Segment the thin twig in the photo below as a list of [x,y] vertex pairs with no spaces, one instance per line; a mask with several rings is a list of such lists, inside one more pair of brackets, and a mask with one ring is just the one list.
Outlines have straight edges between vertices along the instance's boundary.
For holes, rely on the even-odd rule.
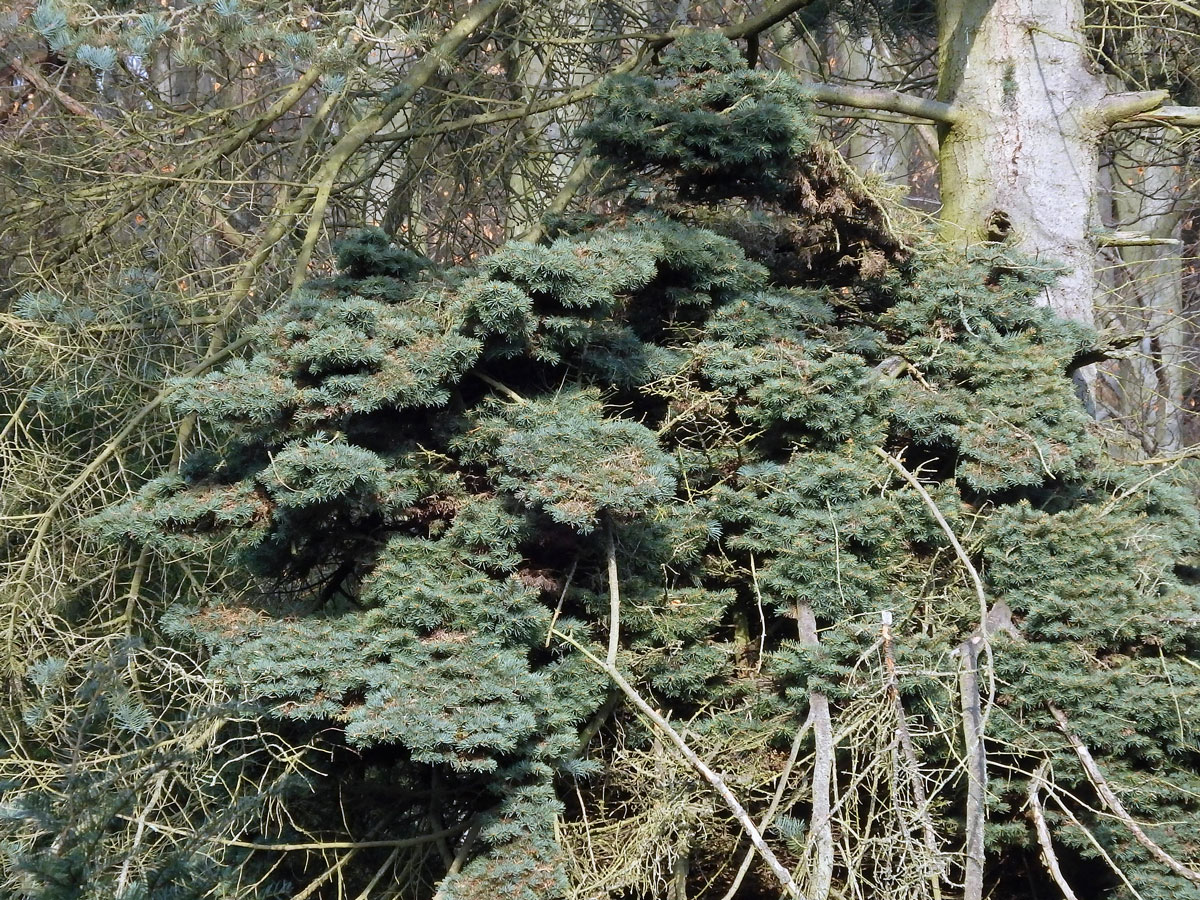
[[[801,726],[797,730],[792,742],[788,758],[777,780],[775,792],[768,808],[759,821],[758,826],[760,833],[765,831],[773,821],[784,796],[790,775],[798,760],[803,738],[813,723],[811,706],[809,712]],[[732,900],[737,894],[755,856],[755,851],[752,847],[745,855],[741,865],[729,889],[721,900]]]
[[938,506],[924,486],[903,464],[900,460],[890,455],[880,448],[876,446],[872,451],[890,465],[920,496],[943,531],[959,559],[968,573],[974,587],[979,604],[981,625],[987,619],[988,603],[982,579]]
[[400,854],[401,848],[397,846],[388,856],[364,888],[357,896],[354,900],[369,900],[370,895],[379,882],[390,868],[394,865]]
[[337,179],[344,167],[370,136],[376,133],[399,114],[438,71],[453,59],[467,39],[502,7],[507,0],[485,0],[473,7],[440,38],[410,70],[395,96],[380,109],[356,123],[337,142],[312,181],[318,186],[315,192],[305,196],[313,198],[308,210],[308,227],[294,266],[292,288],[297,289],[307,277],[308,264],[324,223],[324,214]]
[[567,576],[548,629],[544,647],[549,647],[552,638],[554,627],[561,613],[566,596],[569,590],[577,568],[579,558],[578,555],[573,562],[570,570]]
[[529,402],[526,398],[521,395],[501,382],[481,372],[474,372],[475,377],[482,381],[503,394],[513,401],[519,404],[524,405]]
[[1116,863],[1108,852],[1091,831],[1083,825],[1070,809],[1066,806],[1056,794],[1050,793],[1060,810],[1079,830],[1122,882],[1136,900],[1146,900],[1137,890],[1121,868]]
[[341,856],[338,861],[310,883],[302,890],[293,896],[291,900],[307,900],[311,897],[327,882],[349,864],[359,851],[355,849],[351,849]]
[[[266,852],[305,852],[345,849],[350,850],[404,848],[422,846],[444,838],[461,835],[469,826],[459,825],[436,832],[408,838],[352,841],[320,841],[297,843],[262,843],[232,839],[198,833],[190,829],[175,827],[146,821],[146,827],[158,833],[179,836],[195,841]],[[118,816],[128,821],[135,821],[132,817]]]
[[433,900],[443,900],[448,879],[460,872],[474,844],[482,825],[476,823],[467,831],[462,843],[458,849],[452,862],[435,895]]
[[983,893],[983,875],[985,859],[984,829],[986,817],[987,765],[985,743],[986,716],[980,705],[979,668],[979,649],[984,650],[989,678],[989,712],[995,695],[995,682],[989,637],[992,631],[988,602],[981,577],[952,529],[930,494],[915,476],[897,459],[876,446],[873,451],[889,464],[919,495],[947,537],[959,560],[968,573],[976,592],[980,613],[980,626],[977,632],[961,644],[954,652],[960,659],[960,697],[968,782],[968,793],[966,803],[966,834],[964,900],[980,900]]
[[763,600],[758,579],[754,554],[752,552],[749,559],[753,590],[760,621],[760,635],[758,652],[755,669],[756,674],[760,673],[764,662],[766,633],[767,628]]
[[[898,743],[909,770],[910,787],[918,807],[924,843],[931,856],[936,858],[938,854],[937,838],[928,808],[928,799],[907,721],[906,711],[899,690],[899,680],[891,632],[892,616],[890,611],[884,611],[882,615],[881,638],[887,681],[887,691],[895,710],[897,718],[896,730]],[[937,873],[931,873],[930,879],[933,896],[937,900],[941,898],[940,878]]]

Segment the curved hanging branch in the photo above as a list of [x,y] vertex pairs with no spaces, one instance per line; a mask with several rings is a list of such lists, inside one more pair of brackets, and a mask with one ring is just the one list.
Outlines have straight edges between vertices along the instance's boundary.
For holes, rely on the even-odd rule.
[[980,707],[979,652],[983,648],[986,658],[990,684],[988,705],[990,709],[995,689],[989,637],[997,628],[996,621],[1004,618],[1008,608],[999,603],[989,612],[987,598],[980,575],[932,497],[916,477],[897,459],[877,447],[873,450],[917,492],[945,534],[960,562],[968,572],[979,602],[980,626],[976,633],[963,642],[953,653],[961,659],[959,684],[968,786],[966,805],[966,827],[964,900],[980,900],[983,894],[983,877],[985,858],[985,840],[987,765],[985,742],[985,727],[987,716]]
[[[778,777],[774,794],[768,808],[759,821],[758,828],[761,833],[773,822],[780,806],[791,774],[798,760],[804,736],[812,725],[812,709],[794,735],[787,760]],[[720,900],[734,900],[749,870],[755,854],[755,849],[753,848],[746,853],[730,887]]]

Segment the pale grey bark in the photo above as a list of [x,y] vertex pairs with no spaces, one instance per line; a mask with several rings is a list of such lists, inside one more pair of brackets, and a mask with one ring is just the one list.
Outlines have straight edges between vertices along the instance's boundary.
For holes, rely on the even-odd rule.
[[[834,762],[834,743],[828,696],[818,691],[809,691],[810,716],[814,735],[814,760],[812,776],[812,803],[809,832],[809,839],[814,847],[815,857],[810,876],[808,897],[812,900],[826,900],[830,894],[834,862],[834,844],[831,817],[831,798]],[[806,604],[797,604],[796,614],[801,642],[812,647],[819,646],[819,641],[815,617],[810,606]]]
[[1042,779],[1049,766],[1044,762],[1029,782],[1028,794],[1030,815],[1033,821],[1040,848],[1042,852],[1042,861],[1052,879],[1058,887],[1065,900],[1077,900],[1075,893],[1063,874],[1053,847],[1051,835],[1040,798]]
[[[902,772],[906,773],[921,824],[923,840],[931,859],[939,857],[938,842],[929,809],[928,796],[907,719],[907,714],[899,689],[899,679],[891,630],[892,620],[891,610],[882,613],[882,628],[881,635],[888,694],[896,714],[896,738],[895,745],[898,758],[903,760],[903,765],[897,764],[897,781],[903,777]],[[929,877],[933,898],[941,900],[941,875],[935,871]]]
[[967,782],[967,795],[965,813],[965,825],[964,900],[981,900],[983,893],[983,878],[985,862],[984,834],[986,818],[987,761],[984,739],[984,721],[980,703],[979,650],[983,640],[972,638],[959,646],[960,663],[959,684]]
[[617,668],[608,665],[569,635],[555,630],[554,634],[563,639],[606,673],[616,686],[642,715],[652,722],[662,735],[672,743],[692,768],[717,792],[740,825],[753,846],[779,882],[787,897],[803,898],[788,868],[781,863],[764,840],[760,831],[721,775],[710,767],[689,745],[665,717],[651,706],[645,699],[621,674]]
[[1077,321],[1092,323],[1097,251],[1090,234],[1095,216],[1100,139],[1106,127],[1099,110],[1107,94],[1103,78],[1091,68],[1083,33],[1083,13],[1081,0],[947,0],[939,5],[939,98],[960,111],[955,125],[945,130],[941,151],[943,235],[955,241],[968,243],[1010,237],[1017,246],[1035,256],[1068,267],[1044,298],[1056,312]]
[[610,605],[609,634],[606,661],[608,667],[615,667],[620,641],[620,604],[619,581],[616,552],[614,528],[611,521],[607,523],[606,548],[607,571]]
[[1093,786],[1107,808],[1130,831],[1134,838],[1156,860],[1175,874],[1194,884],[1200,885],[1200,872],[1181,863],[1150,838],[1126,808],[1104,776],[1089,749],[1071,728],[1065,713],[1055,705],[1048,704],[1049,710],[1073,749]]
[[817,102],[915,117],[936,123],[940,131],[941,227],[943,237],[962,245],[1004,240],[1062,272],[1041,299],[1061,316],[1086,324],[1094,324],[1097,275],[1097,199],[1101,140],[1114,125],[1150,127],[1159,113],[1173,122],[1189,122],[1197,110],[1164,106],[1165,92],[1110,93],[1103,76],[1093,66],[1084,32],[1083,0],[942,0],[938,4],[938,90],[935,100],[859,85],[812,84],[809,89]]

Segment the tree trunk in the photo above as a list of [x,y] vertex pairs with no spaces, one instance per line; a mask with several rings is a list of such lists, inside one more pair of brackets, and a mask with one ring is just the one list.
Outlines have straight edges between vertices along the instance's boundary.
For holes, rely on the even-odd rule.
[[1183,150],[1162,132],[1122,136],[1107,173],[1111,175],[1111,212],[1114,229],[1161,242],[1156,244],[1117,246],[1104,253],[1113,298],[1103,304],[1102,314],[1109,314],[1124,332],[1141,336],[1138,354],[1107,367],[1115,373],[1116,408],[1111,410],[1139,440],[1142,452],[1151,457],[1181,449],[1186,342],[1183,314],[1183,271],[1180,239]]
[[1083,16],[1081,0],[946,0],[939,4],[939,100],[953,104],[957,111],[955,124],[944,130],[940,153],[943,200],[943,234],[951,240],[968,243],[1011,236],[1017,247],[1046,261],[1070,267],[1046,293],[1045,302],[1062,316],[1087,324],[1092,322],[1097,249],[1091,237],[1096,203],[1099,144],[1106,127],[1100,107],[1107,93],[1102,78],[1091,69],[1082,30]]

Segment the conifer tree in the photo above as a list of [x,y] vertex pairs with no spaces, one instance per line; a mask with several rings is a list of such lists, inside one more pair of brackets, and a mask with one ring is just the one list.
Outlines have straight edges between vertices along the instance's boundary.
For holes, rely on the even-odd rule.
[[[340,245],[340,276],[310,284],[260,320],[248,358],[177,385],[175,405],[220,433],[220,443],[101,517],[100,529],[174,555],[219,545],[249,578],[248,594],[169,612],[169,632],[211,651],[210,674],[238,687],[264,717],[335,736],[342,784],[392,785],[355,793],[354,816],[402,837],[455,828],[452,859],[423,863],[441,898],[618,896],[720,897],[731,886],[740,827],[717,806],[703,807],[708,788],[622,699],[597,661],[607,657],[652,707],[670,714],[749,807],[807,896],[952,897],[972,878],[970,796],[954,654],[976,653],[986,767],[986,883],[996,897],[1026,896],[1026,878],[1047,881],[1038,854],[1058,859],[1078,883],[1151,896],[1200,897],[1189,875],[1200,855],[1197,638],[1200,526],[1190,492],[1161,472],[1108,465],[1069,380],[1093,338],[1033,303],[1053,275],[992,244],[963,256],[894,232],[882,210],[815,139],[802,92],[786,76],[752,70],[723,38],[692,32],[663,52],[658,72],[612,79],[589,135],[610,173],[610,215],[557,223],[546,243],[511,243],[469,269],[433,270],[368,229]],[[824,848],[801,726],[820,698],[829,705],[838,843]],[[1143,842],[1107,804],[1074,745],[1082,746],[1142,828]],[[1048,852],[1027,812],[1031,788],[1041,792],[1053,841]],[[737,897],[778,896],[767,869],[752,868]]]

